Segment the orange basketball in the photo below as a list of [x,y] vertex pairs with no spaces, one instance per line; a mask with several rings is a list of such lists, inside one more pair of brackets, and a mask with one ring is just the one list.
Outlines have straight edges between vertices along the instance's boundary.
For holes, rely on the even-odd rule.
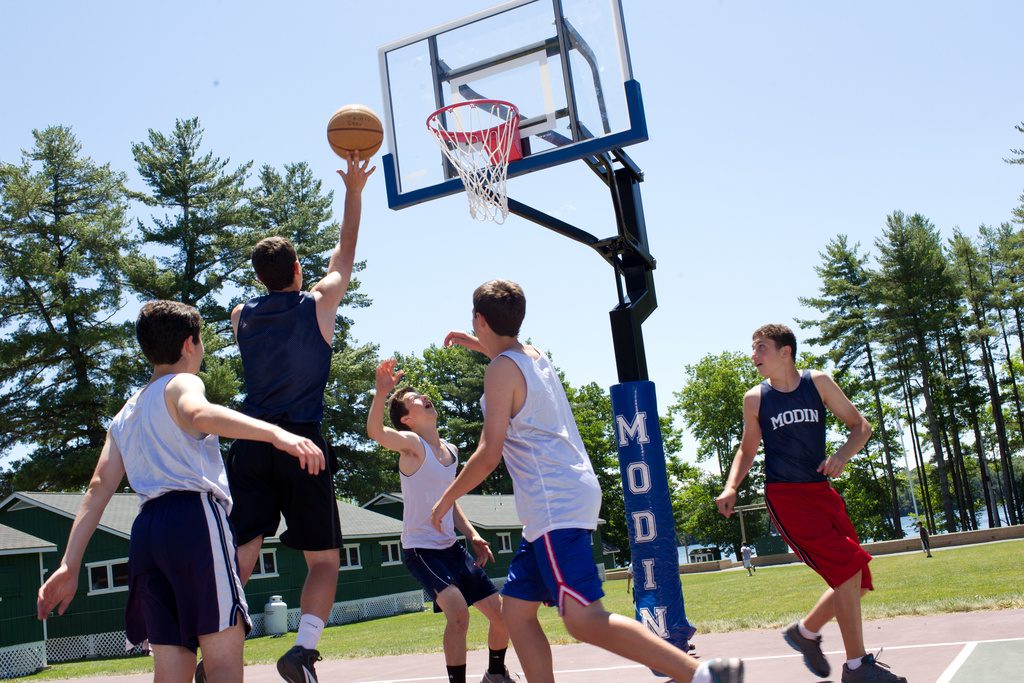
[[383,129],[381,120],[373,110],[363,105],[351,104],[340,108],[331,116],[327,130],[328,141],[333,151],[343,158],[357,150],[361,159],[367,159],[377,152],[383,142]]

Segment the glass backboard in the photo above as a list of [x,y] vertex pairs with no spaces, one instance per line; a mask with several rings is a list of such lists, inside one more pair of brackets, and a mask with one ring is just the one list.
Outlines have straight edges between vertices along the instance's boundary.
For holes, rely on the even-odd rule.
[[511,163],[507,174],[511,177],[644,141],[648,138],[639,88],[632,76],[620,0],[515,0],[380,47],[379,54],[385,112],[384,128],[389,152],[382,158],[390,206],[397,209],[457,192],[463,187],[426,127],[426,117],[442,107],[469,99],[497,99],[511,102],[519,108],[524,159]]

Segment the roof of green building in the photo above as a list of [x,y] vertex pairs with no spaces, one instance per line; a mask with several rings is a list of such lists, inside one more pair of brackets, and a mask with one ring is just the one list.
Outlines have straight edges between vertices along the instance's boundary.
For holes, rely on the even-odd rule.
[[[470,494],[460,498],[458,502],[463,511],[474,526],[487,529],[522,528],[522,524],[516,511],[514,497],[510,494]],[[368,507],[380,502],[402,502],[403,498],[400,492],[379,495],[363,506]]]
[[[383,536],[399,536],[403,527],[400,521],[344,501],[337,501],[343,537],[350,539]],[[34,506],[72,518],[76,515],[84,493],[58,493],[16,492],[0,503],[0,509],[12,510],[27,506]],[[132,525],[139,509],[139,499],[135,493],[118,493],[113,495],[101,518],[99,528],[124,538],[129,538]],[[273,539],[279,537],[286,527],[283,518]]]
[[0,524],[0,555],[8,555],[41,552],[55,552],[57,549],[55,544]]

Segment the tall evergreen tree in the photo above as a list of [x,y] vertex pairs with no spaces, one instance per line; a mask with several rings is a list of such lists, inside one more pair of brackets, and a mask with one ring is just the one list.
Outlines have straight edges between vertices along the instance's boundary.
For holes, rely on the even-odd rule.
[[133,143],[132,151],[140,175],[149,191],[132,193],[133,197],[148,206],[166,211],[163,216],[152,216],[148,223],[139,220],[138,227],[143,243],[157,248],[159,255],[129,271],[133,287],[148,298],[174,299],[198,307],[207,323],[223,326],[230,310],[217,297],[227,279],[233,277],[248,261],[248,249],[255,243],[252,211],[244,185],[252,163],[247,162],[233,170],[228,169],[230,162],[202,152],[203,134],[198,118],[176,121],[174,129],[169,135],[150,129],[147,142]]
[[942,250],[938,231],[928,219],[918,213],[908,217],[901,212],[895,212],[887,217],[883,236],[877,240],[879,270],[876,280],[876,288],[882,307],[881,313],[889,343],[896,339],[906,343],[914,371],[920,383],[927,425],[938,475],[939,492],[947,531],[956,531],[956,517],[951,496],[948,467],[942,444],[942,437],[938,411],[933,394],[935,357],[929,341],[934,331],[944,329],[950,316],[945,304],[953,297],[949,294],[953,285]]
[[24,152],[21,164],[0,163],[0,216],[4,245],[0,252],[0,317],[4,322],[0,344],[0,452],[19,444],[31,448],[30,458],[17,464],[12,486],[36,490],[73,490],[85,487],[105,437],[103,418],[118,408],[127,388],[117,383],[113,365],[131,339],[131,325],[112,321],[124,304],[121,276],[126,250],[132,246],[126,229],[124,176],[82,154],[80,143],[69,128],[59,126],[33,131],[34,147]]

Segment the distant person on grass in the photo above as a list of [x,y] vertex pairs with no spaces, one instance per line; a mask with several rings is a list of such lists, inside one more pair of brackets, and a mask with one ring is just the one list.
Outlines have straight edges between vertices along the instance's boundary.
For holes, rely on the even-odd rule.
[[[441,438],[437,428],[437,411],[429,398],[409,387],[403,387],[386,399],[403,375],[403,371],[395,371],[396,361],[388,358],[376,370],[376,391],[367,417],[367,434],[384,447],[397,452],[403,502],[403,530],[401,540],[404,564],[433,599],[435,611],[442,611],[446,619],[443,643],[449,683],[466,683],[467,637],[470,605],[475,606],[489,621],[488,639],[489,665],[481,683],[512,683],[504,661],[510,636],[501,617],[501,599],[494,585],[482,569],[493,557],[488,543],[478,533],[457,503],[444,518],[440,531],[431,524],[431,508],[455,478],[458,465],[457,450],[451,443]],[[476,561],[455,537],[457,527],[472,546]],[[395,428],[384,426],[384,403],[389,405],[390,419]]]
[[484,380],[484,427],[477,449],[434,507],[431,520],[438,530],[459,498],[479,486],[503,459],[512,479],[517,512],[523,524],[523,540],[510,565],[508,580],[502,588],[503,616],[529,683],[552,683],[554,679],[551,647],[537,618],[540,604],[556,605],[569,633],[575,638],[636,661],[685,683],[741,683],[744,665],[737,659],[718,659],[700,663],[662,639],[635,620],[607,612],[600,601],[604,594],[592,553],[591,536],[596,527],[602,491],[585,450],[559,376],[543,352],[518,340],[525,313],[525,296],[517,283],[498,279],[479,286],[473,294],[473,333],[449,332],[444,345],[458,344],[491,357]]
[[[871,556],[861,548],[855,529],[846,511],[845,503],[828,480],[841,475],[846,463],[865,446],[873,429],[827,373],[795,369],[797,341],[787,326],[771,324],[760,327],[753,333],[752,361],[765,381],[744,394],[744,431],[725,488],[717,499],[718,510],[727,517],[733,515],[738,488],[750,469],[760,443],[764,443],[766,480],[765,493],[767,508],[776,527],[801,559],[824,578],[829,587],[806,617],[784,629],[783,635],[788,644],[803,654],[805,665],[818,677],[828,676],[831,668],[821,649],[821,630],[834,616],[842,633],[847,659],[842,672],[842,683],[907,683],[865,651],[860,597],[873,588],[869,564]],[[826,407],[851,431],[847,441],[833,454],[825,457]]]
[[741,555],[744,568],[748,571],[748,576],[752,576],[756,569],[752,563],[752,551],[751,547],[744,543],[741,547]]
[[233,506],[217,436],[266,442],[295,460],[297,467],[313,475],[325,469],[324,454],[311,440],[205,400],[204,382],[197,376],[205,351],[200,337],[201,317],[194,307],[171,301],[150,301],[142,307],[135,328],[140,347],[154,370],[148,383],[127,401],[112,421],[91,480],[71,530],[62,564],[38,591],[37,617],[44,620],[55,607],[62,615],[75,595],[84,551],[106,507],[125,475],[141,501],[141,509],[132,526],[129,551],[129,589],[125,612],[127,641],[137,645],[148,641],[154,654],[154,681],[190,682],[196,669],[196,647],[202,647],[207,679],[212,683],[242,682],[244,633],[252,627],[237,567],[236,546],[228,516]]

